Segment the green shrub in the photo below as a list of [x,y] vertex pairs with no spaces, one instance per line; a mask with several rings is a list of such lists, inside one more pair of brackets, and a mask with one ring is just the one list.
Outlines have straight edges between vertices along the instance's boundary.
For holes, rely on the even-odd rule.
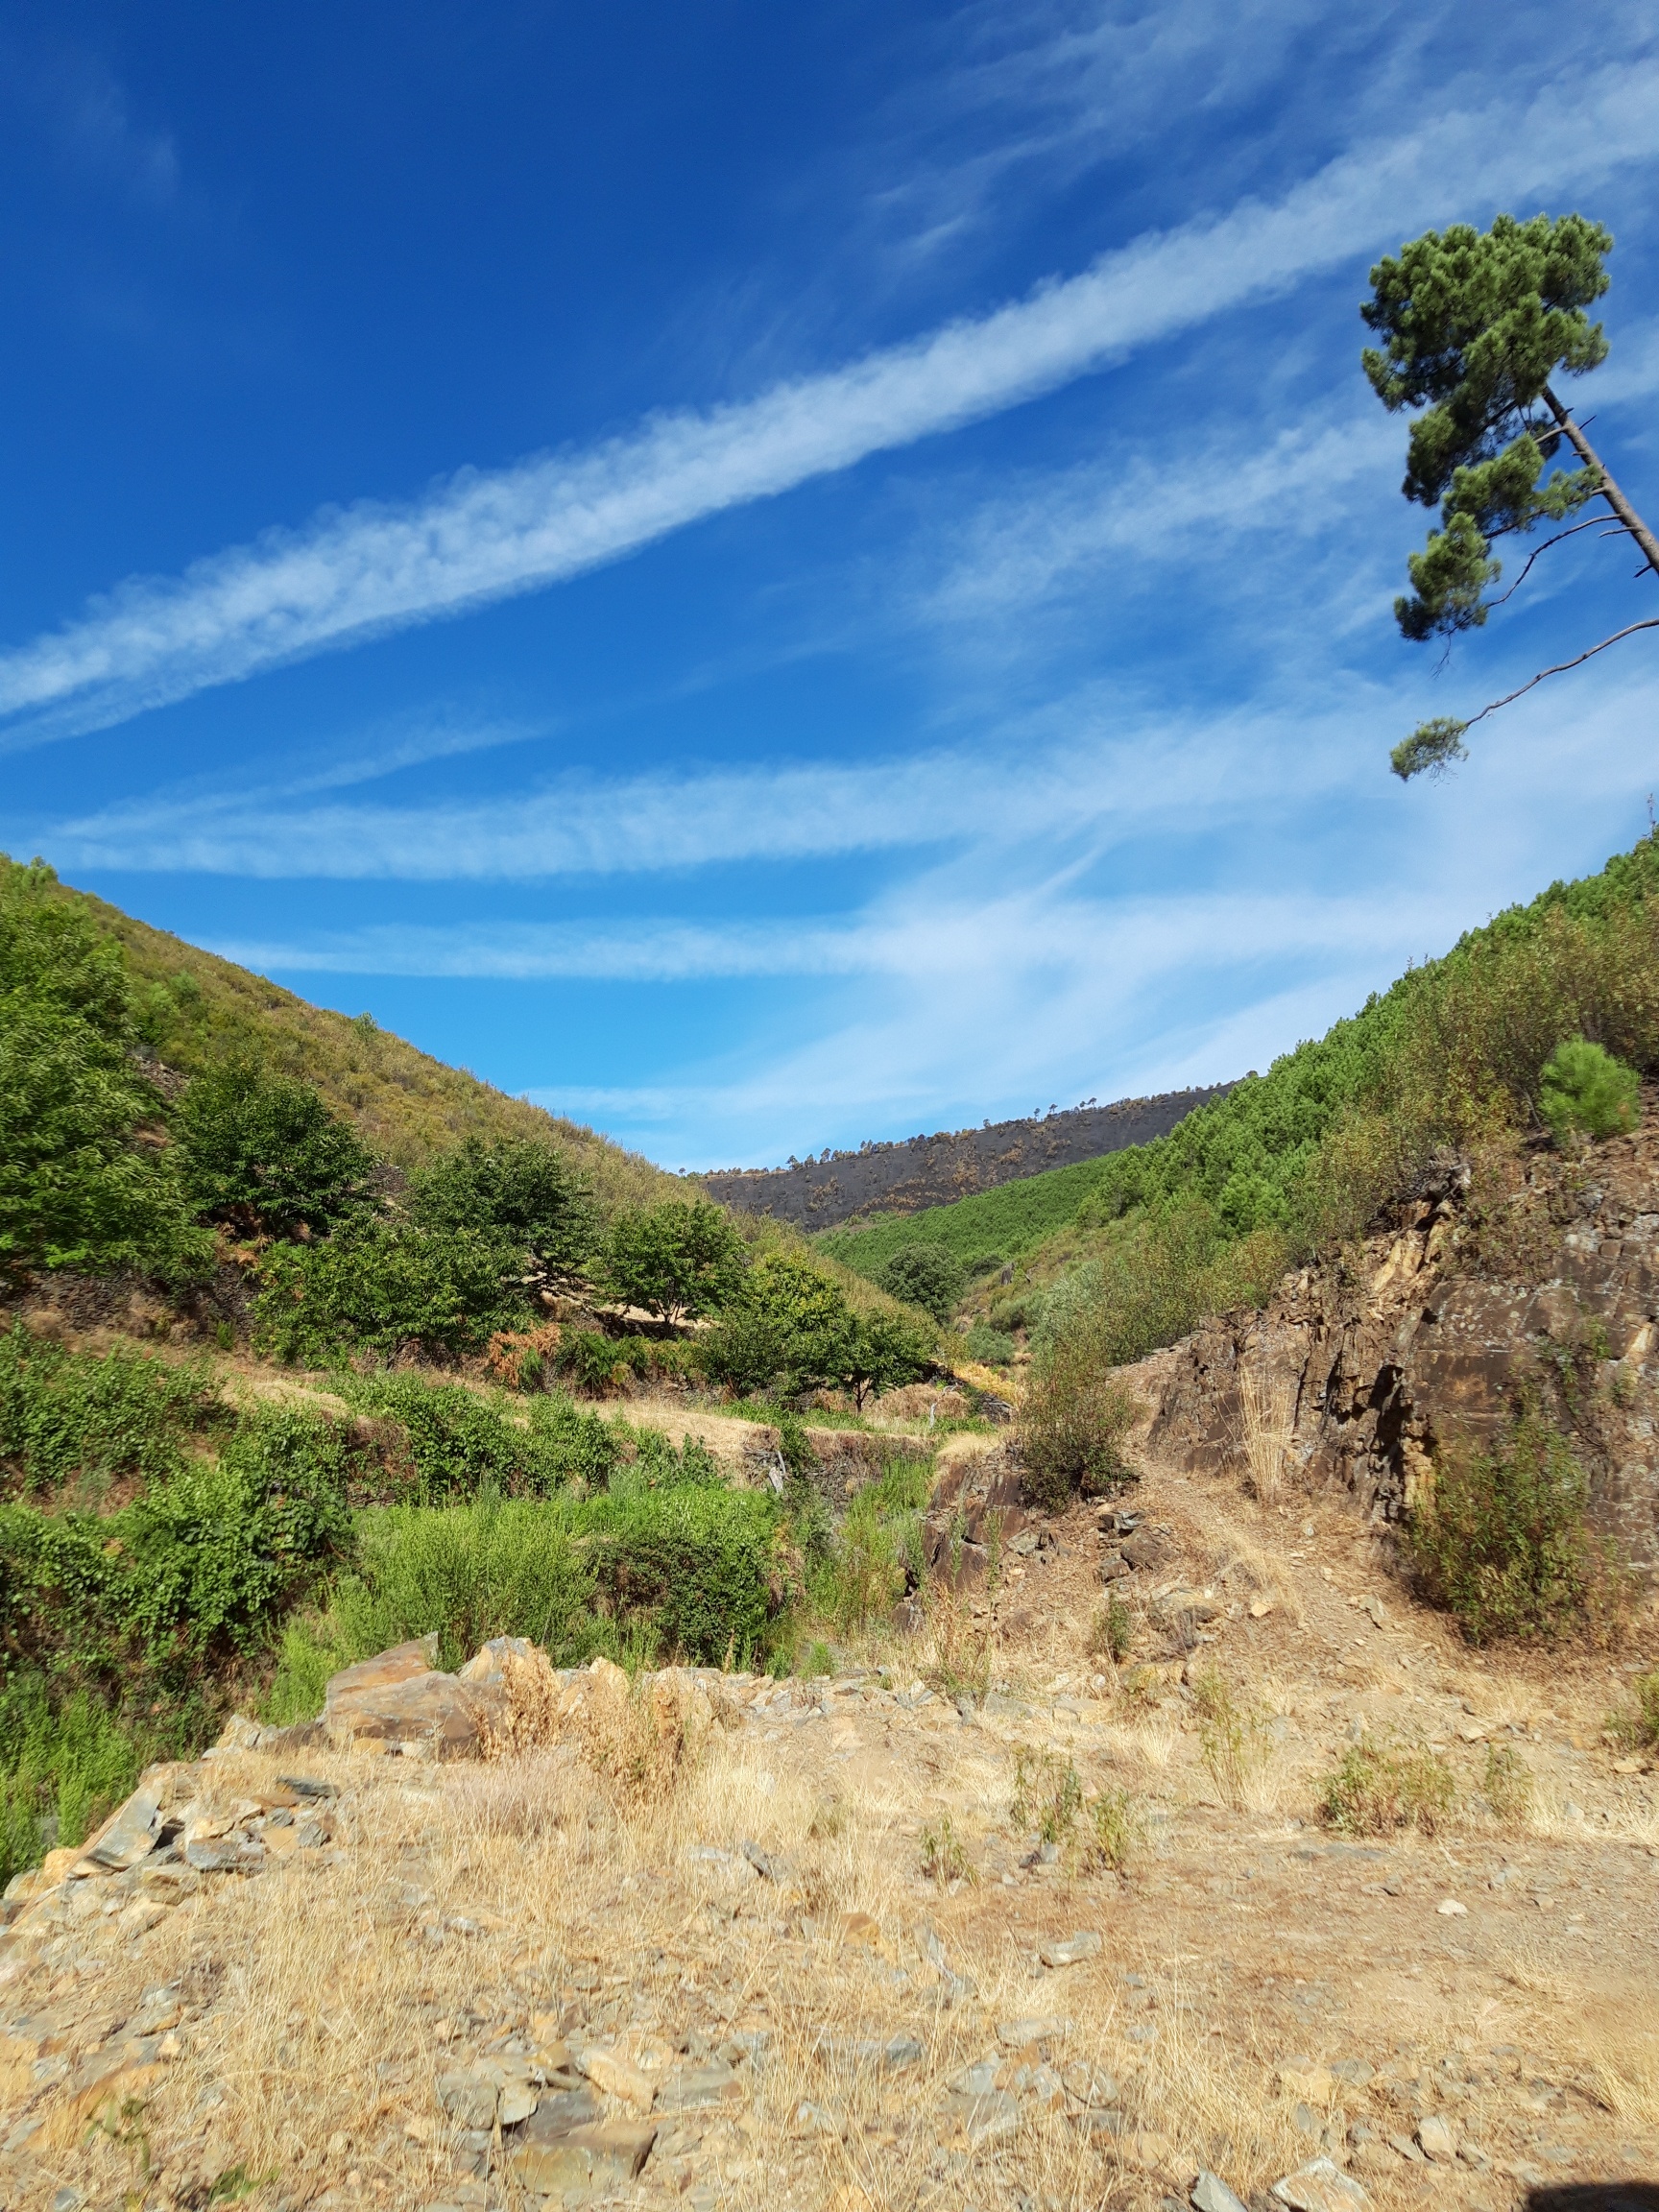
[[390,1647],[430,1634],[437,1635],[439,1665],[452,1671],[495,1635],[527,1636],[546,1648],[556,1665],[580,1664],[599,1650],[614,1650],[614,1636],[593,1609],[594,1584],[590,1566],[573,1538],[570,1510],[557,1503],[483,1497],[463,1505],[371,1508],[359,1516],[356,1566],[337,1581],[325,1611],[287,1623],[266,1712],[279,1723],[314,1717],[330,1674]]
[[283,1361],[322,1363],[342,1350],[368,1349],[390,1358],[413,1346],[440,1358],[477,1349],[496,1328],[511,1326],[525,1310],[513,1278],[519,1258],[509,1246],[469,1230],[427,1230],[412,1224],[366,1219],[345,1223],[333,1236],[308,1244],[276,1243],[260,1260],[256,1323],[261,1341]]
[[129,1794],[155,1745],[84,1691],[73,1692],[55,1706],[40,1673],[25,1672],[0,1689],[0,1888],[54,1845],[77,1845]]
[[77,1477],[100,1485],[122,1476],[155,1479],[180,1468],[183,1441],[229,1421],[205,1366],[166,1362],[120,1345],[105,1356],[73,1352],[31,1334],[19,1319],[0,1339],[0,1463],[29,1490],[54,1489]]
[[950,1815],[943,1815],[936,1825],[929,1823],[924,1826],[919,1842],[922,1870],[925,1877],[944,1887],[951,1883],[974,1879],[964,1841],[956,1833]]
[[1087,1871],[1105,1870],[1121,1872],[1141,1841],[1141,1824],[1134,1800],[1125,1789],[1108,1785],[1085,1807],[1084,1866]]
[[1031,1370],[1018,1425],[1019,1451],[1025,1470],[1024,1486],[1034,1502],[1050,1510],[1062,1510],[1075,1492],[1094,1497],[1137,1479],[1123,1454],[1123,1440],[1140,1414],[1131,1395],[1114,1380],[1107,1360],[1086,1334],[1060,1339]]
[[382,1462],[396,1486],[412,1488],[422,1502],[443,1502],[493,1488],[505,1495],[547,1496],[573,1482],[603,1488],[619,1460],[617,1438],[604,1422],[559,1393],[538,1394],[508,1412],[498,1401],[462,1383],[438,1383],[408,1374],[370,1376],[343,1374],[334,1385],[349,1403],[391,1428],[379,1440]]
[[631,1382],[688,1382],[702,1373],[698,1344],[675,1339],[664,1339],[636,1334],[612,1335],[598,1330],[571,1330],[564,1332],[552,1359],[553,1370],[588,1395],[603,1395]]
[[884,1262],[876,1279],[892,1296],[922,1309],[942,1323],[950,1317],[963,1290],[966,1271],[962,1262],[944,1245],[930,1240],[916,1240],[902,1244]]
[[556,1146],[521,1138],[486,1142],[473,1138],[437,1159],[411,1177],[408,1203],[413,1218],[428,1229],[466,1232],[511,1245],[528,1257],[533,1271],[543,1278],[568,1276],[582,1268],[593,1251],[597,1228],[589,1186]]
[[1632,1684],[1632,1702],[1609,1717],[1608,1727],[1616,1741],[1628,1750],[1659,1749],[1659,1668],[1637,1677]]
[[1045,1748],[1033,1749],[1023,1746],[1017,1748],[1014,1789],[1010,1808],[1010,1822],[1017,1833],[1036,1833],[1041,1842],[1065,1848],[1071,1844],[1084,1803],[1082,1786],[1074,1762]]
[[247,1234],[290,1238],[302,1229],[319,1233],[368,1201],[376,1158],[350,1126],[334,1118],[311,1085],[275,1072],[252,1060],[226,1062],[193,1078],[173,1115],[185,1193],[198,1214]]
[[1465,1446],[1448,1449],[1436,1468],[1431,1492],[1411,1516],[1407,1535],[1428,1596],[1455,1615],[1467,1638],[1478,1645],[1500,1639],[1554,1639],[1577,1627],[1599,1631],[1609,1609],[1617,1606],[1620,1578],[1609,1550],[1591,1535],[1585,1519],[1589,1482],[1567,1439],[1527,1404],[1503,1437],[1487,1453]]
[[773,1391],[791,1395],[844,1379],[861,1394],[878,1378],[903,1372],[919,1351],[914,1336],[856,1319],[838,1285],[820,1268],[791,1253],[771,1252],[755,1264],[712,1329],[698,1344],[698,1358],[706,1376],[745,1398]]
[[1430,1837],[1439,1832],[1451,1818],[1455,1799],[1455,1778],[1449,1766],[1424,1743],[1385,1743],[1366,1737],[1350,1748],[1325,1784],[1318,1805],[1319,1817],[1328,1827],[1345,1836],[1386,1836],[1410,1827]]
[[1134,1635],[1134,1617],[1128,1605],[1114,1592],[1109,1592],[1104,1603],[1097,1608],[1092,1623],[1087,1648],[1090,1656],[1108,1658],[1115,1666],[1121,1663],[1132,1647]]
[[922,1519],[930,1490],[930,1471],[925,1462],[903,1459],[891,1461],[881,1478],[853,1493],[839,1527],[826,1531],[826,1541],[808,1575],[808,1598],[814,1614],[846,1637],[884,1623],[895,1602],[921,1580],[923,1569]]
[[1500,1821],[1514,1824],[1524,1821],[1531,1807],[1534,1791],[1533,1775],[1514,1744],[1494,1744],[1487,1746],[1482,1790],[1493,1814]]
[[1018,1348],[1013,1337],[981,1321],[971,1329],[966,1339],[966,1350],[970,1358],[984,1364],[1006,1366],[1013,1361]]
[[684,1484],[591,1500],[581,1522],[597,1584],[621,1630],[639,1621],[649,1623],[665,1653],[702,1664],[745,1663],[768,1648],[774,1623],[791,1594],[779,1549],[780,1516],[766,1494]]
[[627,1304],[643,1309],[666,1323],[718,1310],[737,1293],[744,1276],[745,1245],[735,1223],[724,1210],[704,1199],[675,1199],[643,1209],[623,1209],[613,1220],[600,1250],[600,1277],[611,1294]]
[[1575,1132],[1600,1139],[1634,1128],[1640,1116],[1640,1082],[1636,1070],[1608,1053],[1601,1046],[1579,1038],[1561,1043],[1542,1071],[1539,1084],[1539,1113],[1559,1141]]

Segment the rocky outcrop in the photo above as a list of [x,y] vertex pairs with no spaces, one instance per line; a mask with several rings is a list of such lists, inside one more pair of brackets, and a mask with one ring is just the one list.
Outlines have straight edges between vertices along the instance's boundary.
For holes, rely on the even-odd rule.
[[1237,1310],[1124,1373],[1124,1381],[1155,1408],[1146,1447],[1155,1459],[1198,1472],[1243,1464],[1253,1419],[1259,1451],[1273,1451],[1275,1425],[1286,1465],[1308,1482],[1341,1484],[1373,1522],[1397,1520],[1446,1445],[1491,1442],[1529,1393],[1571,1436],[1591,1481],[1591,1518],[1645,1574],[1659,1571],[1659,1130],[1649,1101],[1643,1128],[1570,1160],[1543,1145],[1479,1162],[1446,1159],[1358,1250],[1332,1254],[1289,1277],[1263,1310]]

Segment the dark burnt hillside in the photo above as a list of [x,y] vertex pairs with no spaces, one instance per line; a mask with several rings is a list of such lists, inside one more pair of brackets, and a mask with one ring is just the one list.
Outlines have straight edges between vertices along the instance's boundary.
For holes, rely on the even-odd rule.
[[778,1217],[815,1232],[875,1213],[913,1213],[1061,1166],[1076,1164],[1163,1137],[1190,1113],[1232,1088],[1222,1085],[1078,1109],[890,1142],[867,1143],[854,1152],[832,1152],[781,1168],[710,1171],[701,1178],[712,1196],[735,1210]]

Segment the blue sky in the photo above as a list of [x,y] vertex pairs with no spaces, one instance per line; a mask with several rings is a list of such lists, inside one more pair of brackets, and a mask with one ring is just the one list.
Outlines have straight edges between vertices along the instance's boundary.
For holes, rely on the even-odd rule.
[[1362,383],[1357,308],[1372,260],[1431,224],[1582,207],[1615,230],[1609,363],[1573,395],[1637,505],[1659,510],[1659,33],[1637,6],[1485,10],[1266,4],[514,6],[92,7],[60,0],[0,16],[0,273],[10,308],[0,331],[0,843],[159,923],[680,1166],[725,1166],[1226,1076],[1267,1062],[1496,909],[1633,841],[1658,781],[1659,645],[1639,637],[1474,732],[1475,757],[1453,781],[1399,785],[1386,752],[1425,713],[1465,710],[1648,608],[1623,547],[1582,537],[1547,557],[1518,602],[1449,660],[1399,640],[1389,605],[1427,518],[1398,496],[1406,434]]

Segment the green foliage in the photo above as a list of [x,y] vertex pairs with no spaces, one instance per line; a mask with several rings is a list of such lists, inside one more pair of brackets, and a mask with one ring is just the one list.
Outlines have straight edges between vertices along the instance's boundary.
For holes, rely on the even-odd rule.
[[504,1495],[548,1496],[571,1484],[600,1489],[610,1481],[621,1456],[617,1433],[596,1415],[559,1393],[538,1394],[508,1410],[500,1401],[461,1383],[435,1383],[409,1374],[364,1376],[347,1373],[336,1378],[335,1387],[350,1405],[373,1416],[390,1431],[380,1442],[388,1474],[406,1482],[422,1502],[438,1503],[493,1489]]
[[1487,1748],[1482,1785],[1482,1791],[1494,1815],[1504,1823],[1519,1824],[1525,1820],[1531,1807],[1534,1791],[1534,1778],[1521,1754],[1513,1744],[1492,1743]]
[[1600,1139],[1634,1128],[1640,1115],[1640,1081],[1635,1070],[1609,1054],[1602,1046],[1577,1038],[1561,1043],[1542,1070],[1539,1085],[1539,1112],[1559,1141],[1575,1132]]
[[930,1475],[926,1462],[902,1458],[890,1462],[879,1480],[866,1484],[852,1496],[840,1527],[830,1531],[808,1574],[808,1598],[813,1613],[846,1638],[884,1623],[897,1600],[923,1579],[922,1520],[930,1490]]
[[359,1517],[356,1566],[337,1582],[325,1614],[288,1626],[267,1711],[276,1719],[309,1718],[317,1712],[328,1673],[407,1640],[437,1634],[439,1665],[452,1671],[493,1636],[524,1635],[543,1646],[557,1664],[578,1664],[596,1651],[614,1647],[594,1611],[595,1580],[591,1563],[574,1538],[573,1509],[552,1503],[487,1497],[439,1508],[408,1506],[371,1508]]
[[528,1257],[534,1271],[542,1276],[570,1275],[583,1266],[593,1251],[596,1228],[589,1186],[555,1145],[520,1138],[488,1141],[472,1137],[460,1146],[443,1154],[410,1178],[409,1206],[413,1217],[427,1229],[467,1232],[514,1246]]
[[1323,1787],[1318,1805],[1319,1818],[1336,1833],[1351,1837],[1386,1836],[1408,1828],[1432,1837],[1451,1819],[1455,1800],[1455,1781],[1450,1767],[1425,1743],[1382,1742],[1366,1736],[1349,1749]]
[[1091,1161],[1047,1170],[943,1206],[823,1232],[814,1240],[817,1246],[875,1283],[880,1280],[885,1264],[899,1252],[926,1240],[939,1243],[966,1273],[973,1261],[992,1246],[1014,1260],[1034,1249],[1048,1236],[1070,1224],[1098,1178],[1102,1162]]
[[170,1160],[158,1143],[140,1142],[140,1132],[159,1119],[159,1100],[132,1059],[135,1037],[123,959],[81,908],[62,902],[52,871],[39,862],[23,869],[0,857],[0,1278],[40,1268],[105,1270],[131,1265],[177,1282],[201,1274],[211,1261],[211,1239],[193,1226]]
[[943,1815],[936,1825],[930,1822],[923,1827],[919,1842],[922,1870],[925,1876],[942,1887],[973,1878],[964,1841],[956,1833],[950,1815]]
[[1088,1870],[1122,1871],[1141,1840],[1141,1824],[1133,1798],[1125,1789],[1107,1784],[1086,1807],[1086,1845],[1083,1860]]
[[645,1382],[665,1381],[687,1382],[701,1372],[698,1344],[677,1339],[665,1339],[637,1334],[611,1335],[602,1330],[565,1330],[552,1358],[552,1368],[574,1388],[589,1396],[599,1396],[626,1385],[631,1381]]
[[1240,1702],[1233,1688],[1215,1668],[1197,1674],[1190,1686],[1198,1714],[1201,1756],[1225,1801],[1237,1810],[1247,1805],[1252,1783],[1266,1762],[1270,1749],[1262,1713]]
[[0,1889],[17,1873],[34,1864],[48,1846],[79,1844],[132,1789],[143,1765],[156,1749],[155,1739],[118,1717],[83,1689],[54,1703],[43,1675],[27,1671],[0,1688]]
[[976,1322],[969,1332],[966,1340],[966,1350],[970,1358],[987,1365],[1006,1366],[1013,1361],[1018,1348],[1014,1338],[985,1322]]
[[775,1503],[766,1493],[736,1491],[697,1483],[595,1499],[584,1509],[582,1527],[597,1581],[620,1628],[647,1621],[666,1652],[701,1664],[744,1663],[766,1650],[774,1620],[792,1594],[779,1550],[780,1521]]
[[753,1266],[717,1324],[697,1347],[700,1363],[709,1379],[745,1397],[764,1394],[776,1387],[787,1396],[848,1377],[850,1386],[861,1382],[860,1400],[877,1373],[889,1374],[903,1366],[914,1342],[877,1315],[855,1317],[840,1287],[826,1272],[790,1251],[773,1251]]
[[301,1230],[320,1232],[366,1202],[377,1161],[353,1129],[333,1116],[312,1086],[248,1061],[232,1061],[204,1072],[189,1083],[173,1118],[185,1193],[198,1214],[247,1234],[289,1238]]
[[920,1239],[901,1245],[885,1262],[875,1280],[894,1297],[922,1309],[942,1324],[950,1317],[964,1287],[965,1269],[947,1246],[932,1239]]
[[1018,1747],[1009,1819],[1016,1833],[1028,1834],[1034,1831],[1041,1842],[1065,1848],[1071,1842],[1084,1804],[1082,1785],[1074,1763],[1046,1748]]
[[1123,1455],[1123,1439],[1137,1418],[1138,1408],[1129,1394],[1115,1382],[1097,1340],[1085,1331],[1060,1338],[1032,1368],[1020,1416],[1019,1436],[1027,1494],[1046,1510],[1062,1510],[1075,1491],[1091,1497],[1125,1485],[1136,1479]]
[[1539,519],[1562,520],[1595,494],[1599,478],[1590,469],[1543,474],[1560,441],[1551,421],[1542,431],[1531,414],[1557,371],[1582,375],[1607,355],[1605,333],[1583,313],[1610,285],[1602,260],[1613,245],[1608,231],[1577,215],[1518,222],[1502,214],[1484,235],[1464,224],[1426,234],[1371,270],[1372,297],[1360,309],[1364,322],[1384,343],[1362,355],[1366,376],[1387,409],[1426,408],[1411,426],[1404,493],[1441,512],[1442,527],[1408,563],[1413,591],[1395,604],[1403,635],[1416,640],[1482,626],[1488,617],[1487,589],[1502,571],[1488,550],[1492,537],[1530,530]]
[[96,1490],[124,1476],[152,1479],[173,1473],[182,1464],[182,1445],[228,1419],[209,1373],[201,1363],[174,1364],[118,1345],[107,1355],[69,1352],[56,1343],[34,1337],[19,1319],[0,1340],[0,1465],[26,1490],[55,1490],[75,1479]]
[[1616,1741],[1628,1750],[1659,1749],[1659,1668],[1635,1677],[1630,1704],[1610,1716],[1608,1726]]
[[933,1348],[923,1327],[902,1314],[879,1310],[849,1316],[829,1379],[853,1393],[855,1406],[862,1409],[867,1394],[878,1395],[923,1378],[933,1364]]
[[1442,716],[1427,719],[1390,752],[1391,771],[1405,781],[1425,771],[1437,778],[1469,756],[1463,740],[1470,725],[1456,717]]
[[1529,1403],[1519,1411],[1508,1431],[1490,1451],[1449,1449],[1437,1466],[1431,1494],[1411,1517],[1407,1532],[1411,1551],[1430,1598],[1455,1615],[1470,1642],[1479,1645],[1502,1639],[1554,1639],[1574,1629],[1598,1626],[1618,1584],[1608,1554],[1587,1527],[1588,1480],[1567,1439]]
[[1131,1649],[1134,1634],[1134,1618],[1128,1605],[1114,1592],[1109,1592],[1104,1603],[1097,1609],[1091,1625],[1088,1649],[1091,1656],[1108,1658],[1115,1666],[1121,1663]]
[[332,1237],[308,1244],[276,1243],[260,1259],[257,1325],[261,1341],[285,1362],[320,1364],[340,1352],[365,1348],[391,1358],[411,1346],[442,1358],[480,1348],[492,1332],[523,1316],[523,1306],[513,1280],[519,1258],[509,1245],[472,1230],[434,1229],[369,1217],[347,1221]]
[[718,1310],[736,1294],[743,1280],[745,1249],[741,1235],[729,1214],[706,1200],[669,1199],[649,1208],[622,1210],[612,1222],[599,1253],[601,1277],[610,1294],[668,1323]]

